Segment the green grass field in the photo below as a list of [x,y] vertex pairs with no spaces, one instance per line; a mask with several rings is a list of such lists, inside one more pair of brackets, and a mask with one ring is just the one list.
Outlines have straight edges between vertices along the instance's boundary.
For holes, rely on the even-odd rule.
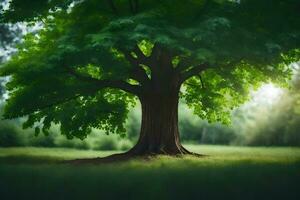
[[50,148],[0,148],[0,199],[120,199],[205,199],[280,199],[300,199],[300,148],[278,148],[208,146],[199,145],[188,145],[187,148],[195,152],[206,154],[210,156],[199,158],[190,157],[180,158],[174,158],[165,156],[154,158],[150,161],[142,160],[133,160],[128,162],[96,165],[72,165],[62,164],[61,161],[78,158],[90,158],[109,155],[116,152],[105,152]]

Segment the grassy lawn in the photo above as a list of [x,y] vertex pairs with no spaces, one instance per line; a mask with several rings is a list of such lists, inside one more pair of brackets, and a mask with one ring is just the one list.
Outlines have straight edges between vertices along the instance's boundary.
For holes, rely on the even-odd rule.
[[156,158],[150,161],[140,160],[135,160],[123,163],[106,164],[98,166],[92,165],[82,165],[78,166],[61,164],[60,161],[78,158],[89,158],[109,155],[116,152],[85,151],[81,150],[50,148],[0,148],[0,199],[132,199],[221,199],[300,199],[300,148],[278,148],[208,146],[200,145],[188,145],[187,148],[195,152],[206,154],[210,156],[202,158],[187,157],[183,158],[175,158],[164,156]]

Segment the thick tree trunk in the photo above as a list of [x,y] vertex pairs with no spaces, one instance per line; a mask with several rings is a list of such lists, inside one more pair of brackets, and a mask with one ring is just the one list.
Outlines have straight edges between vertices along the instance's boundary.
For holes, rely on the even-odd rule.
[[181,146],[179,135],[178,120],[178,110],[179,92],[179,88],[175,88],[171,92],[151,94],[144,96],[140,98],[142,109],[142,120],[140,136],[138,141],[136,145],[128,153],[135,155],[146,155],[165,154],[169,155],[186,154],[191,153]]
[[119,154],[115,154],[107,157],[95,159],[84,159],[74,160],[68,163],[80,164],[83,163],[107,163],[118,161],[122,161],[130,159],[134,157],[144,157],[162,154],[165,155],[178,155],[189,154],[193,155],[200,156],[199,154],[195,154],[190,152],[183,147],[180,142],[179,136],[178,121],[178,113],[179,89],[177,89],[172,92],[167,92],[153,93],[140,97],[142,108],[142,122],[140,135],[139,139],[137,143],[132,149],[127,152]]

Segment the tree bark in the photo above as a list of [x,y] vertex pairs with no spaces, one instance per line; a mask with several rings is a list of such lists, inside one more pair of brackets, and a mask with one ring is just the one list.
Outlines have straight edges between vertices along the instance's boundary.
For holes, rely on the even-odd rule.
[[181,145],[180,141],[178,123],[178,113],[179,91],[180,86],[176,85],[171,87],[173,88],[168,87],[168,89],[157,92],[151,92],[144,96],[140,97],[140,99],[142,110],[142,119],[140,135],[139,139],[137,143],[128,153],[135,155],[147,155],[164,154],[168,155],[187,154],[191,154]]

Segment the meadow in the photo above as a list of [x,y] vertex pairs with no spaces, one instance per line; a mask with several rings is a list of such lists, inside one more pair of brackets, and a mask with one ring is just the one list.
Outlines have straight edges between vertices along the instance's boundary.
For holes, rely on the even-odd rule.
[[79,150],[59,148],[36,148],[32,147],[0,148],[0,196],[1,200],[12,199],[132,199],[235,199],[300,199],[300,148],[286,147],[237,147],[206,145],[187,145],[186,147],[192,151],[208,155],[202,158],[189,157],[177,158],[166,156],[156,157],[149,160],[133,160],[125,162],[97,165],[76,165],[64,164],[62,161],[78,158],[89,158],[107,156],[117,151],[101,151]]

